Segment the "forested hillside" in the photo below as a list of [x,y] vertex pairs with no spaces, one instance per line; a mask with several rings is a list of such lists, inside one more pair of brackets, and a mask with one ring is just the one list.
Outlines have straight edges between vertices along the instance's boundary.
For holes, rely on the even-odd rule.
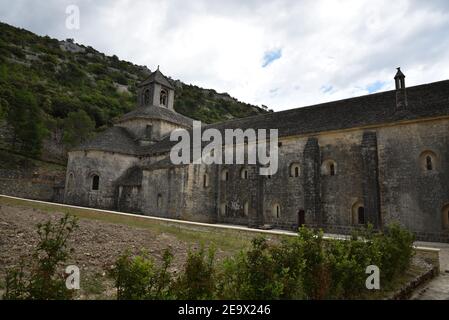
[[[39,158],[64,161],[66,150],[113,124],[114,120],[135,107],[136,84],[145,79],[150,73],[149,69],[120,59],[116,56],[107,56],[91,47],[80,45],[69,39],[64,41],[36,35],[28,31],[0,23],[0,148],[6,149]],[[185,115],[209,123],[216,122],[236,117],[256,115],[267,110],[240,102],[226,94],[219,94],[211,89],[203,89],[193,85],[187,85],[178,80],[171,80],[176,88],[175,110]]]

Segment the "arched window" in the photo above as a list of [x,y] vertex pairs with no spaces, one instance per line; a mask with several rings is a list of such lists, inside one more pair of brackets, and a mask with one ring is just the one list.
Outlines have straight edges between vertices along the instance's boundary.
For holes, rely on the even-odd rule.
[[244,167],[241,171],[241,179],[245,179],[244,180],[248,179],[248,170],[245,168]]
[[442,225],[443,229],[448,230],[449,230],[449,204],[448,204],[444,206],[442,210]]
[[99,190],[99,183],[100,179],[98,175],[93,175],[92,178],[92,185],[91,183],[92,190],[96,191]]
[[366,223],[365,218],[365,211],[364,207],[359,207],[357,212],[358,214],[358,224],[360,225],[364,225]]
[[426,172],[435,171],[437,168],[437,157],[435,153],[429,150],[428,150],[421,153],[419,161],[420,161],[420,165],[423,171]]
[[249,202],[247,202],[249,201],[245,202],[244,207],[244,211],[243,209],[244,215],[244,216],[248,216],[249,210]]
[[161,90],[160,95],[160,105],[163,106],[167,106],[167,92],[165,90]]
[[300,167],[298,163],[293,163],[292,165],[291,163],[290,170],[290,177],[299,177],[300,175]]
[[272,213],[275,218],[280,218],[281,212],[281,208],[279,204],[274,204],[272,208]]
[[427,155],[426,158],[426,169],[429,171],[433,170],[433,161],[431,156],[429,155]]
[[222,216],[226,216],[226,207],[227,207],[225,203],[222,203],[220,206],[220,213]]
[[337,165],[335,161],[329,159],[325,161],[324,161],[321,167],[321,174],[325,176],[335,176],[337,173]]
[[72,190],[74,187],[74,174],[72,173],[70,173],[68,179],[68,181],[67,186],[68,190]]
[[162,208],[162,201],[163,199],[161,194],[158,194],[157,199],[157,207],[158,209]]
[[223,169],[225,170],[222,170],[221,175],[221,180],[224,181],[228,181],[229,179],[229,171],[227,169]]
[[148,89],[147,88],[144,92],[144,105],[150,105],[150,90]]
[[209,186],[209,176],[207,173],[203,175],[203,187],[205,187],[205,188]]
[[352,207],[352,214],[351,221],[352,219],[352,224],[356,226],[365,224],[366,221],[365,216],[365,212],[364,205],[362,201],[358,201],[354,203]]
[[335,165],[334,163],[330,163],[329,168],[329,174],[330,176],[334,176],[335,174]]

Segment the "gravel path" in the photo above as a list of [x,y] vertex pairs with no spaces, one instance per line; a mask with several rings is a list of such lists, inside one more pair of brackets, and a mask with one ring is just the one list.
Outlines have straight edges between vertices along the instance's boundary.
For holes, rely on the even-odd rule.
[[[440,275],[432,280],[428,283],[421,287],[417,289],[415,293],[411,299],[416,300],[449,300],[449,244],[432,243],[431,246],[440,249]],[[424,245],[429,246],[429,242]]]

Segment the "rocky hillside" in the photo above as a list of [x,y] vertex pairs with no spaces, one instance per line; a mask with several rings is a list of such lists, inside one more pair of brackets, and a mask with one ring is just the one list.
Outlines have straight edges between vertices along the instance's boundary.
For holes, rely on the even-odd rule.
[[[120,59],[116,56],[107,56],[91,47],[77,44],[70,38],[64,41],[36,35],[28,31],[0,23],[0,148],[11,150],[47,160],[64,162],[65,150],[113,124],[114,120],[135,107],[136,84],[145,79],[150,73],[150,69]],[[176,90],[175,109],[180,113],[207,123],[211,123],[237,117],[244,117],[266,112],[263,108],[240,102],[225,93],[221,94],[212,89],[205,89],[185,84],[178,80],[172,80]]]

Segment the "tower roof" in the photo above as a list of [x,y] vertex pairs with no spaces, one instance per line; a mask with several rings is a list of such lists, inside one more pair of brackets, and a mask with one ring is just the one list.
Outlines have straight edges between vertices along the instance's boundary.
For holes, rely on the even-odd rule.
[[394,78],[394,79],[401,78],[405,78],[405,76],[401,70],[401,68],[399,67],[396,69],[398,70]]
[[158,69],[152,73],[150,75],[147,79],[142,82],[139,86],[143,86],[152,83],[157,83],[163,85],[163,86],[174,90],[174,87],[162,73],[159,69],[159,66]]

